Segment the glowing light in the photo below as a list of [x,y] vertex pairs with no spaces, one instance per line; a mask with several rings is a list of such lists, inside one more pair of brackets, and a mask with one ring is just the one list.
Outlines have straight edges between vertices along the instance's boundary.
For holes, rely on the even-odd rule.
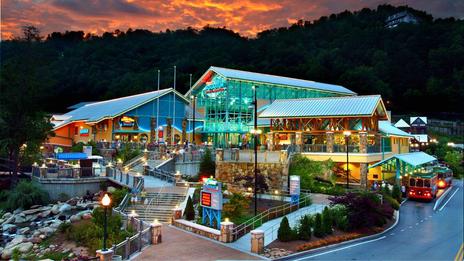
[[111,201],[110,196],[109,198],[108,194],[105,193],[104,197],[102,199],[102,205],[106,207],[110,205]]
[[347,137],[351,135],[351,132],[349,131],[345,131],[344,130],[343,135]]
[[230,218],[225,218],[225,222],[230,222],[229,219]]
[[275,189],[274,194],[278,195],[280,193],[278,192],[280,191],[276,190]]
[[251,186],[250,188],[249,186],[247,190],[251,192],[252,190]]

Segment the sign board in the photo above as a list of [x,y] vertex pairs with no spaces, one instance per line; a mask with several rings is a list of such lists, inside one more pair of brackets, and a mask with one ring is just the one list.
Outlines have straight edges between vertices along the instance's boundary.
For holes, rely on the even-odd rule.
[[293,175],[291,176],[290,177],[290,186],[289,190],[291,197],[291,203],[294,204],[298,204],[299,200],[300,190],[300,176]]
[[91,156],[92,156],[92,146],[83,146],[83,153],[85,153],[88,157]]
[[125,116],[123,116],[120,120],[120,126],[125,127],[133,127],[135,123],[135,119],[131,117]]
[[83,128],[79,130],[80,137],[81,136],[89,136],[90,131],[89,130],[88,128]]
[[202,207],[210,208],[216,210],[222,210],[223,197],[222,196],[222,184],[213,179],[209,178],[204,183],[203,187],[201,191],[201,197],[200,195],[201,200],[200,202]]

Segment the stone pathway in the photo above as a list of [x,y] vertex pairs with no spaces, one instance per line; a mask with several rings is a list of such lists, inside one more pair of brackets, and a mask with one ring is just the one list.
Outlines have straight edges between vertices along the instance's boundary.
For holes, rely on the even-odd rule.
[[[289,223],[291,227],[295,226],[303,215],[316,213],[320,213],[326,205],[324,204],[312,204],[311,206],[305,207],[286,215],[289,220]],[[265,240],[264,245],[266,246],[273,242],[273,241],[277,239],[277,232],[281,221],[283,217],[271,220],[265,223],[257,229],[263,230],[265,233]],[[229,246],[236,249],[244,251],[250,251],[251,247],[251,233],[249,233],[237,240],[237,241],[227,244]]]
[[162,243],[158,245],[152,245],[147,248],[140,254],[131,260],[145,260],[182,261],[193,260],[197,261],[228,260],[258,260],[263,259],[257,256],[248,254],[235,249],[230,248],[221,243],[207,239],[202,237],[167,225],[163,225],[162,230]]

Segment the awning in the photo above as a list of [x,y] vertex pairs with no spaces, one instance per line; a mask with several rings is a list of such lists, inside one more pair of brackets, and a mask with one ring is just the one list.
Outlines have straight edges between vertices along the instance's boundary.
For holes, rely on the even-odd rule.
[[412,153],[397,154],[395,155],[390,157],[370,166],[369,168],[372,168],[377,166],[382,165],[391,160],[396,159],[397,159],[406,163],[414,167],[415,167],[431,162],[438,160],[436,158],[426,153],[422,152],[414,152]]
[[57,159],[64,160],[76,160],[87,159],[87,154],[85,153],[75,152],[71,152],[73,153],[58,153],[57,155]]
[[393,136],[406,137],[411,138],[414,137],[410,134],[406,132],[405,132],[391,124],[389,121],[379,121],[379,131],[387,135]]

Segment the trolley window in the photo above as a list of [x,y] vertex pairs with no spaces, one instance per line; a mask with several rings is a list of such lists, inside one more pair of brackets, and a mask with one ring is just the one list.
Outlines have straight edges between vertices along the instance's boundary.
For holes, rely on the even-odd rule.
[[409,182],[411,187],[414,187],[415,185],[415,179],[413,178],[411,178]]
[[424,187],[430,188],[430,180],[426,179],[425,181],[424,179]]
[[416,183],[416,187],[423,187],[423,183],[424,183],[422,179],[417,179]]

